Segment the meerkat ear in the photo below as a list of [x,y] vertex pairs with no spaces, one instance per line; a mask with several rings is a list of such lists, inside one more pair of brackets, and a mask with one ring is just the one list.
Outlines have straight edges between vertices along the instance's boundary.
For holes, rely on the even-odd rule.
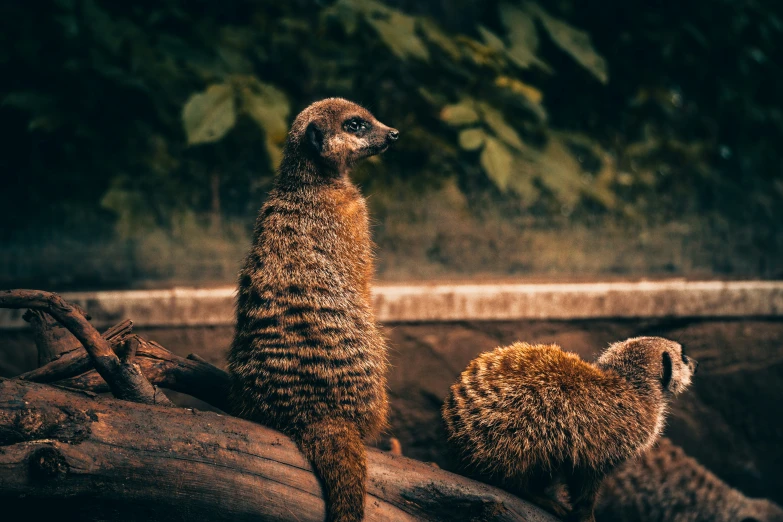
[[322,130],[317,126],[315,122],[311,122],[307,127],[305,133],[305,138],[307,143],[314,148],[315,151],[319,154],[323,151],[323,144],[324,138]]
[[667,351],[663,351],[662,358],[662,376],[661,381],[663,389],[667,389],[672,379],[673,368],[672,367],[672,360],[670,355]]

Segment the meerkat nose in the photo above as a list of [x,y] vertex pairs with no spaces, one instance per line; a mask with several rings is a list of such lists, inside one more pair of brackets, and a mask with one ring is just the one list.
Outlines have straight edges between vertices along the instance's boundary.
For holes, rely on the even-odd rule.
[[697,360],[691,358],[690,360],[691,360],[693,364],[693,368],[692,373],[695,374],[697,369],[699,365],[698,361],[695,361]]
[[388,133],[387,139],[392,142],[397,141],[399,137],[399,131],[395,129],[391,129]]

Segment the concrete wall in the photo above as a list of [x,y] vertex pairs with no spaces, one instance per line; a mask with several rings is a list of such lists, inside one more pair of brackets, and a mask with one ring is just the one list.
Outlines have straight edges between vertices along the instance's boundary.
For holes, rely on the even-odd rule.
[[[511,282],[488,284],[446,284],[378,285],[373,289],[373,303],[377,318],[382,323],[475,320],[642,318],[688,317],[783,317],[783,281],[697,281],[671,280],[657,281],[556,284],[522,284]],[[62,294],[66,300],[80,305],[91,313],[95,326],[106,327],[126,318],[132,318],[135,324],[147,327],[157,326],[232,325],[235,294],[235,287],[207,288],[178,288],[159,290],[80,292]],[[23,310],[0,310],[0,329],[24,328]]]

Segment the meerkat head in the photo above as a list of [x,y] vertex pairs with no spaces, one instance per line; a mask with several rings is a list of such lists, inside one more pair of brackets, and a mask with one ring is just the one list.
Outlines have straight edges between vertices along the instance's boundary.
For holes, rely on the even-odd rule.
[[343,173],[350,169],[357,161],[383,152],[400,137],[398,131],[379,122],[369,111],[354,103],[341,98],[329,98],[314,103],[301,112],[296,118],[289,134],[286,150],[296,156],[305,155],[331,171]]
[[679,343],[658,337],[640,337],[613,344],[601,355],[597,362],[600,367],[613,369],[630,380],[646,382],[652,377],[659,381],[662,391],[668,394],[675,395],[685,390],[689,385],[698,365],[697,361],[687,356]]

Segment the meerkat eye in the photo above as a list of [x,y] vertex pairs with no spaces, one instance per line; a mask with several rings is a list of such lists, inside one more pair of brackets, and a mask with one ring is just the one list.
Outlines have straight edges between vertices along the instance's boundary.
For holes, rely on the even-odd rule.
[[662,354],[662,371],[661,382],[664,389],[668,388],[673,376],[672,359],[670,354],[666,350]]
[[346,131],[355,133],[366,129],[370,126],[366,122],[357,118],[353,118],[346,121],[343,126]]

